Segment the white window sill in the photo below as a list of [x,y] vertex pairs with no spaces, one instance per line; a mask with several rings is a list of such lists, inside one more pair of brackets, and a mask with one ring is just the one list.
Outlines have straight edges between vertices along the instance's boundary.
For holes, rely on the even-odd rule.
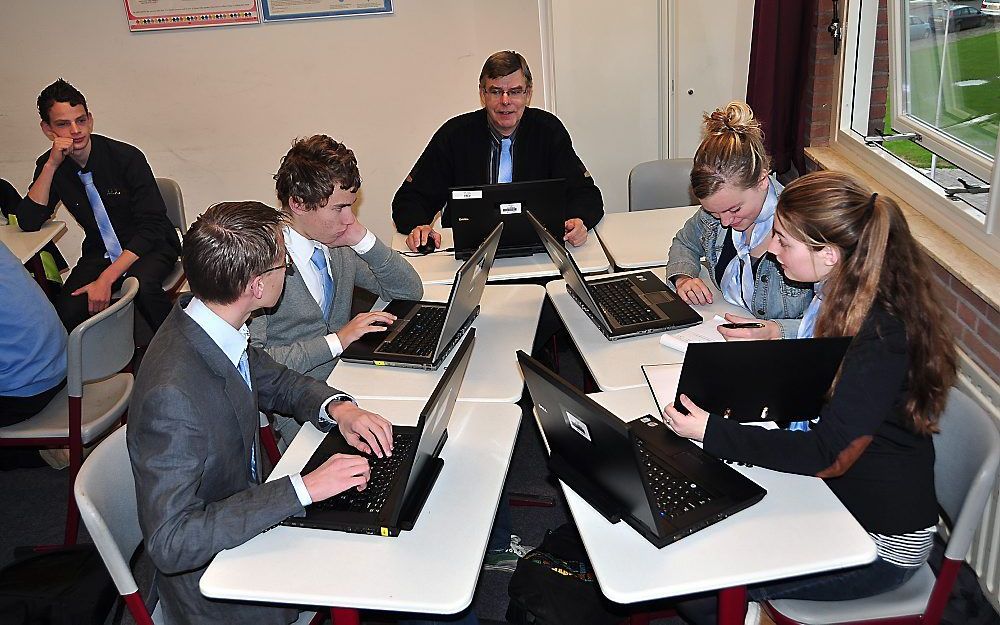
[[805,153],[822,168],[850,173],[862,180],[876,192],[890,196],[897,202],[904,213],[914,236],[934,259],[965,285],[982,298],[995,309],[1000,310],[1000,270],[972,250],[949,233],[934,223],[908,203],[904,201],[890,188],[872,176],[870,171],[857,165],[851,155],[843,152],[834,145],[830,147],[807,147]]

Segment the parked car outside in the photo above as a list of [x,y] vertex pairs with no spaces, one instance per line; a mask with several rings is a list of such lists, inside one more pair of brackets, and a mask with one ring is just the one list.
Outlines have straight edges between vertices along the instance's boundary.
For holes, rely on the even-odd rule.
[[1000,0],[983,0],[981,6],[981,12],[986,15],[1000,16]]
[[950,32],[958,32],[962,30],[979,27],[986,23],[987,17],[983,14],[981,10],[974,7],[960,5],[951,7],[945,11],[936,11],[933,17],[932,26],[935,32],[942,33],[945,31],[946,13],[950,23],[947,29]]
[[932,31],[931,26],[921,18],[916,16],[909,16],[909,36],[911,40],[918,39],[924,39],[930,36]]

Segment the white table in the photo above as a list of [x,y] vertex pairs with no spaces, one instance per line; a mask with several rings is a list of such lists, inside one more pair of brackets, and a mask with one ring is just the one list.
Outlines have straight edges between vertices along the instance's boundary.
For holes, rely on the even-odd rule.
[[47,244],[67,229],[65,222],[59,221],[47,221],[37,232],[24,232],[17,226],[8,224],[0,226],[0,242],[7,246],[22,263],[26,263],[30,260]]
[[44,267],[38,254],[42,248],[61,234],[67,229],[66,222],[49,220],[38,231],[30,232],[23,231],[17,226],[9,224],[0,226],[0,242],[7,246],[11,251],[34,275],[44,292],[48,293],[49,287],[46,280]]
[[[609,341],[567,291],[565,280],[551,281],[546,286],[547,294],[601,391],[611,391],[647,385],[639,365],[645,364],[674,364],[683,362],[684,354],[660,344],[659,333]],[[721,294],[707,281],[713,292],[713,304],[693,307],[705,320],[728,312],[750,317],[750,313],[725,301]],[[652,270],[659,278],[664,279],[665,269],[660,268]]]
[[[471,602],[520,422],[520,409],[517,405],[458,403],[448,428],[449,436],[441,454],[445,465],[413,529],[391,538],[279,526],[216,556],[199,583],[202,593],[210,598],[366,609],[409,611],[448,615],[465,609]],[[274,470],[270,480],[300,470],[324,436],[308,424],[302,428]],[[369,401],[361,404],[398,424],[415,424],[423,402]]]
[[[458,401],[515,403],[522,395],[523,381],[515,354],[516,350],[531,351],[545,294],[543,287],[531,284],[511,285],[489,285],[485,288],[480,313],[473,325],[477,329],[476,343]],[[328,384],[349,393],[357,399],[399,399],[422,400],[427,398],[453,357],[455,349],[436,371],[339,362],[327,380]],[[432,301],[446,301],[451,287],[444,285],[427,285],[423,300]]]
[[[563,483],[562,487],[604,594],[611,600],[625,604],[729,588],[740,613],[727,615],[741,625],[745,585],[867,564],[875,559],[876,551],[873,541],[820,478],[787,474],[756,467],[734,467],[768,491],[760,502],[718,523],[659,550],[623,522],[612,524]],[[655,406],[647,389],[632,389],[590,395],[625,421],[650,413],[655,414]],[[725,622],[720,610],[720,623]]]
[[[546,253],[538,253],[529,257],[501,258],[496,259],[490,273],[490,282],[558,276],[557,270]],[[424,284],[452,284],[455,274],[462,262],[455,259],[454,252],[436,252],[425,256],[407,256],[407,259],[419,274]],[[591,232],[586,242],[580,247],[566,246],[584,273],[602,273],[608,271],[611,265],[597,237]],[[451,228],[438,229],[442,236],[441,249],[453,248],[454,244]],[[406,236],[395,232],[392,241],[392,249],[408,252],[405,242]]]
[[699,210],[701,206],[692,206],[617,213],[607,213],[595,229],[611,260],[616,267],[623,269],[635,269],[662,266],[666,265],[668,251],[673,237],[686,221]]

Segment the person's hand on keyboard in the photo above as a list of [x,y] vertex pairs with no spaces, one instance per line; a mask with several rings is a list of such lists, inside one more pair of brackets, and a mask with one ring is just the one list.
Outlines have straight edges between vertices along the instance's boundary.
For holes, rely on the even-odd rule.
[[378,457],[391,456],[393,437],[391,424],[385,419],[379,415],[360,408],[352,402],[346,401],[333,401],[328,405],[327,410],[331,417],[335,420],[342,435],[351,446],[367,454],[373,454]]
[[687,303],[691,305],[704,305],[713,303],[713,296],[711,291],[705,283],[700,278],[687,276],[678,276],[675,281],[676,293]]
[[382,311],[375,311],[358,314],[340,329],[336,333],[343,350],[367,333],[374,332],[384,332],[396,320],[396,316]]
[[370,470],[368,460],[361,456],[344,454],[335,454],[314,471],[302,477],[305,486],[313,502],[321,501],[345,491],[353,487],[360,491],[364,490],[370,477]]

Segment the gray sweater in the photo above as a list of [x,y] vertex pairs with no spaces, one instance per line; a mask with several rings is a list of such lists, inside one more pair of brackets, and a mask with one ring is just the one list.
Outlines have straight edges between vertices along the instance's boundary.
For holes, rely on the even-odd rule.
[[329,247],[331,273],[335,284],[335,290],[329,322],[325,321],[319,305],[313,298],[298,272],[286,276],[284,292],[275,307],[260,312],[248,323],[251,344],[262,348],[278,362],[293,370],[323,381],[328,378],[336,363],[325,336],[342,328],[349,320],[354,286],[364,288],[385,300],[398,299],[419,300],[423,294],[423,286],[417,273],[405,258],[377,239],[375,245],[362,256],[349,247]]

